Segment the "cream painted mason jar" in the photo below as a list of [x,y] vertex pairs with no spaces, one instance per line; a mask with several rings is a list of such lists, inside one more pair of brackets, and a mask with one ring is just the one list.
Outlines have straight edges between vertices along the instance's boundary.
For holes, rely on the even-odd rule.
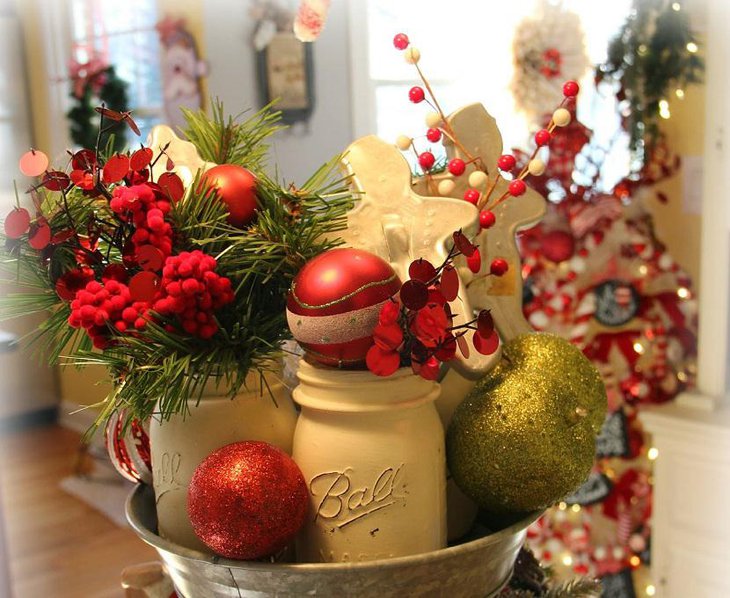
[[298,372],[300,383],[293,395],[301,410],[294,437],[293,457],[301,468],[310,493],[310,511],[304,527],[297,540],[297,561],[302,562],[351,562],[403,556],[436,550],[446,546],[446,509],[444,432],[434,402],[439,393],[438,384],[423,379],[404,368],[387,378],[361,371],[344,371],[318,367],[302,360]]
[[272,375],[268,375],[262,391],[260,373],[252,372],[247,379],[245,390],[231,399],[226,390],[212,382],[207,385],[199,403],[191,398],[189,402],[190,411],[186,416],[176,415],[165,421],[153,418],[150,424],[150,443],[159,532],[162,537],[184,547],[210,552],[194,533],[187,514],[187,494],[190,481],[197,466],[212,452],[230,443],[247,440],[259,440],[268,442],[291,454],[293,436],[297,415],[288,389]]

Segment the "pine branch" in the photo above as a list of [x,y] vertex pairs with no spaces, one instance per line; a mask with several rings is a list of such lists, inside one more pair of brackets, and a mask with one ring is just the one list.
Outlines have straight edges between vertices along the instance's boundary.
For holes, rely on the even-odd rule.
[[200,155],[204,160],[218,164],[234,164],[243,166],[253,171],[260,171],[265,167],[268,154],[267,138],[285,127],[278,125],[281,118],[281,112],[271,110],[271,105],[266,106],[246,119],[239,121],[244,112],[234,117],[225,115],[223,104],[217,99],[211,99],[211,119],[202,111],[194,111],[182,108],[187,124],[185,135],[197,148]]

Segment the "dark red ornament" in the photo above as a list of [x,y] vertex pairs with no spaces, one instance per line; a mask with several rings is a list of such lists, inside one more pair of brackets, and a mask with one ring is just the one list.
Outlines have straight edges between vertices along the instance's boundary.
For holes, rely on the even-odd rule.
[[229,164],[217,165],[204,173],[203,184],[213,186],[222,200],[229,208],[228,222],[235,227],[243,228],[253,220],[258,209],[258,199],[256,193],[256,179],[250,171],[240,166]]
[[562,230],[554,230],[547,233],[542,237],[541,248],[542,254],[549,260],[555,263],[559,263],[570,259],[575,254],[575,238],[569,232]]
[[287,318],[293,335],[305,349],[310,357],[324,364],[339,367],[356,367],[362,365],[368,350],[373,343],[372,336],[383,303],[400,291],[401,283],[392,267],[380,257],[362,250],[349,248],[337,248],[321,254],[307,263],[295,278],[287,302]]
[[188,513],[194,532],[214,552],[227,558],[241,560],[251,560],[275,554],[292,541],[304,523],[308,511],[309,491],[298,465],[283,451],[267,443],[258,441],[247,441],[227,445],[208,456],[197,468],[191,480],[188,492]]
[[419,86],[413,86],[409,91],[409,97],[410,101],[414,103],[418,103],[422,102],[425,98],[425,94],[423,89]]
[[404,50],[408,47],[409,43],[409,39],[407,35],[403,33],[397,33],[393,39],[393,43],[396,49],[400,50]]

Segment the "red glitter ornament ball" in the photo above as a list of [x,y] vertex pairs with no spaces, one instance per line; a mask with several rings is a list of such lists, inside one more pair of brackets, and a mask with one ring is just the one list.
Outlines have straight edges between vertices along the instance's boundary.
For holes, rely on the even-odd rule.
[[409,91],[409,97],[410,101],[414,103],[418,103],[422,102],[425,98],[425,94],[423,89],[418,86],[413,86]]
[[391,266],[378,256],[362,250],[350,248],[338,248],[323,253],[306,263],[293,282],[287,303],[287,318],[292,334],[311,358],[326,365],[348,368],[363,366],[368,349],[373,343],[372,336],[383,303],[400,290],[400,280]]
[[229,164],[222,164],[209,169],[203,176],[203,184],[215,187],[223,202],[227,204],[229,211],[228,222],[235,227],[242,228],[249,224],[254,218],[259,205],[256,193],[256,180],[253,174],[241,166]]
[[230,444],[219,449],[207,457],[196,469],[188,490],[188,513],[195,534],[214,552],[227,558],[242,560],[251,560],[275,554],[292,541],[304,523],[307,514],[309,494],[304,478],[297,464],[283,451],[267,443],[258,441],[247,441]]
[[575,238],[569,232],[562,230],[554,230],[545,234],[542,239],[541,248],[542,254],[549,260],[555,263],[559,263],[567,260],[574,256],[575,248]]
[[110,459],[114,467],[120,475],[131,482],[152,484],[152,470],[150,445],[148,425],[136,420],[131,421],[125,430],[124,421],[127,414],[122,410],[114,413],[107,422],[105,430],[105,442]]

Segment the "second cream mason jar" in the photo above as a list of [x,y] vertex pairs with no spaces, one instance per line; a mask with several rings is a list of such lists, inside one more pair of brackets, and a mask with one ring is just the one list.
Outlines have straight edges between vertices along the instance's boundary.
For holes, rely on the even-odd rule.
[[439,393],[438,385],[414,375],[409,368],[402,368],[390,377],[379,377],[367,371],[345,371],[315,366],[302,359],[298,374],[300,385],[294,390],[294,399],[302,408],[294,434],[293,457],[303,472],[310,494],[310,511],[305,525],[297,540],[297,561],[302,562],[354,562],[424,553],[446,546],[446,506],[444,433],[434,402]]

